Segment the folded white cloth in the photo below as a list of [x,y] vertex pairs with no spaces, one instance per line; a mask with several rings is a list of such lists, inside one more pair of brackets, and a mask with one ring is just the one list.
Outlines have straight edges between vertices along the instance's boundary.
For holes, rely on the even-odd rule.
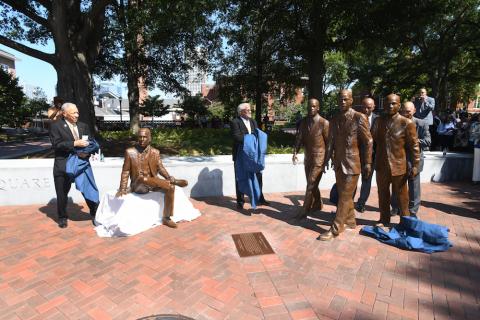
[[[138,194],[130,193],[120,198],[115,197],[116,191],[110,191],[103,196],[100,202],[96,215],[95,223],[96,225],[95,230],[99,237],[118,237],[134,235],[154,227],[162,224],[163,211],[164,205],[164,194],[160,192],[150,192],[146,194]],[[198,209],[194,208],[192,204],[181,188],[176,185],[175,189],[174,208],[174,212],[171,218],[174,222],[185,221],[192,221],[201,215]]]

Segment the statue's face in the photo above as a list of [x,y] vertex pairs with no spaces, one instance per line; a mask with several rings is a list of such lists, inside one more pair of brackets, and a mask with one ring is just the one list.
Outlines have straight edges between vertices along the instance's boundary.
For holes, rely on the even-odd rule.
[[389,115],[393,115],[397,113],[399,111],[400,105],[400,100],[399,96],[392,94],[390,95],[388,95],[385,102],[384,112]]
[[313,117],[314,116],[319,113],[319,101],[315,99],[310,99],[308,103],[308,112],[309,116]]
[[138,134],[138,143],[142,148],[146,148],[151,142],[151,136],[148,130],[140,130]]
[[342,90],[339,95],[339,96],[338,100],[340,109],[342,112],[346,112],[347,111],[351,108],[353,101],[352,95],[350,91],[346,90]]

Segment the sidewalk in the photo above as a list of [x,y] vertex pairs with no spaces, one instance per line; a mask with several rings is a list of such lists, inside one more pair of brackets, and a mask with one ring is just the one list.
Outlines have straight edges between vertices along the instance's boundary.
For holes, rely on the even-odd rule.
[[37,138],[36,140],[28,140],[23,142],[1,143],[0,146],[0,159],[13,159],[35,153],[46,150],[51,148],[50,138],[47,136]]
[[[93,230],[85,204],[69,206],[71,220],[67,229],[59,229],[53,219],[56,209],[52,205],[0,207],[0,319],[132,319],[161,314],[180,314],[200,320],[207,319],[478,319],[480,312],[480,188],[465,184],[432,184],[422,184],[424,198],[419,216],[424,220],[449,226],[451,242],[455,245],[449,251],[432,255],[400,250],[359,234],[360,227],[378,219],[378,202],[375,187],[365,213],[357,216],[358,229],[343,234],[332,242],[322,242],[315,240],[319,233],[326,231],[333,217],[329,212],[335,208],[329,205],[300,225],[290,222],[303,198],[302,192],[267,194],[271,207],[261,207],[256,214],[249,216],[236,211],[234,198],[229,197],[192,200],[203,215],[192,222],[180,224],[178,230],[161,226],[129,238],[98,238]],[[230,235],[245,232],[263,232],[276,254],[245,258],[239,257]],[[327,196],[329,190],[322,190],[323,197]]]

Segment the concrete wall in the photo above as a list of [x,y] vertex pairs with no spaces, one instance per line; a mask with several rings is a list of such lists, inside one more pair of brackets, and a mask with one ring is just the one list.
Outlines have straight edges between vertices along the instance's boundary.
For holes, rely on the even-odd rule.
[[[28,159],[24,160],[0,160],[0,205],[44,204],[55,198],[55,193],[52,173],[53,159]],[[189,180],[189,186],[185,189],[186,193],[192,197],[235,195],[233,163],[230,156],[216,156],[214,157],[172,157],[164,159],[164,165],[172,176]],[[306,183],[303,164],[303,158],[299,157],[300,163],[296,165],[291,164],[291,155],[267,155],[266,166],[263,180],[265,193],[300,191],[304,190]],[[428,152],[426,156],[424,170],[421,175],[422,182],[438,181],[471,180],[472,175],[473,155],[465,154],[448,154],[444,156],[439,152]],[[106,158],[104,162],[93,161],[92,165],[96,181],[101,194],[110,190],[116,190],[119,185],[120,175],[123,158]],[[330,169],[324,175],[321,181],[321,189],[329,189],[335,181],[334,172]],[[72,185],[72,190],[69,195],[76,201],[84,201],[81,195]],[[371,185],[376,185],[374,177]]]

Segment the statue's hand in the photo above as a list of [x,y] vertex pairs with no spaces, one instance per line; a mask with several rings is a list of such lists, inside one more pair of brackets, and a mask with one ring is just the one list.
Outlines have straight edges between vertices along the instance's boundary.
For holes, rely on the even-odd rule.
[[362,176],[365,178],[369,177],[372,171],[371,166],[371,164],[365,164],[362,171]]
[[292,162],[295,166],[298,162],[298,158],[296,154],[293,154],[292,158]]
[[417,167],[413,167],[409,169],[409,177],[411,177],[412,178],[417,176],[419,172],[418,173],[418,169]]
[[116,197],[118,198],[123,196],[127,194],[128,193],[124,190],[120,190],[116,193],[115,197]]

